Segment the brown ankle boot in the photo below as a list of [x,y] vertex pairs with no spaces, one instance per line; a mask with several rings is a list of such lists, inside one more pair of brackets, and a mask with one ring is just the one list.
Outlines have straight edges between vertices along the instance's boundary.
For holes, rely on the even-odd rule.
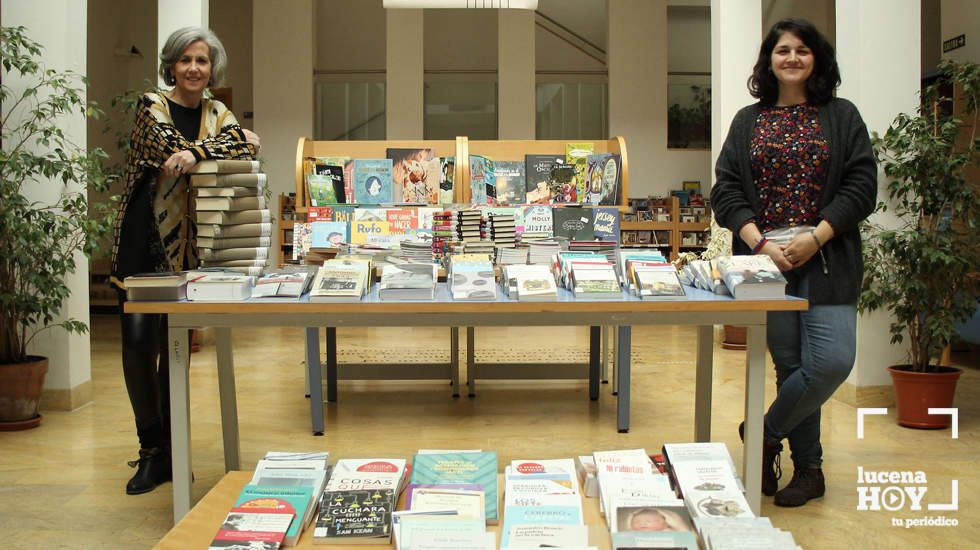
[[821,468],[808,468],[794,471],[792,480],[786,487],[775,494],[774,503],[779,506],[786,507],[794,507],[801,506],[812,499],[822,497],[825,492],[825,480]]
[[[761,492],[767,496],[772,496],[776,494],[778,489],[778,482],[782,474],[780,460],[780,454],[783,448],[782,444],[778,442],[771,442],[764,439],[763,444],[762,471]],[[738,426],[738,431],[740,438],[744,443],[744,421]]]

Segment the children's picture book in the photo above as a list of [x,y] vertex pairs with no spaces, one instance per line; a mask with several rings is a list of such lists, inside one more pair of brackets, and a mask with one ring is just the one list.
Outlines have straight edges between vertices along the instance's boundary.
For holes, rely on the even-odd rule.
[[571,241],[589,241],[594,240],[593,221],[593,215],[590,209],[575,207],[554,208],[552,212],[554,225],[553,232],[554,236],[567,238]]
[[455,202],[454,190],[455,168],[455,157],[439,157],[440,165],[439,196],[439,204],[450,204]]
[[593,230],[594,238],[598,240],[619,242],[619,230],[620,214],[618,208],[614,207],[596,207],[591,209],[593,214]]
[[521,161],[494,161],[494,173],[497,203],[503,205],[514,205],[524,203],[526,190],[525,183],[525,163]]
[[312,227],[311,240],[311,247],[320,248],[337,248],[350,241],[350,225],[344,222],[326,221],[318,221],[310,223]]
[[566,163],[574,166],[573,185],[573,195],[570,200],[563,202],[569,202],[582,203],[585,199],[587,187],[587,157],[594,152],[595,147],[594,143],[588,143],[580,142],[578,143],[566,143]]
[[488,157],[477,155],[470,155],[471,202],[471,204],[487,204],[492,205],[496,204],[496,195],[494,165],[494,161]]
[[431,148],[387,148],[386,157],[392,161],[392,181],[401,202],[431,204],[439,202],[439,192],[442,173],[439,159]]
[[584,203],[599,205],[616,205],[620,203],[621,197],[620,189],[621,173],[620,165],[621,161],[620,155],[610,153],[591,154],[587,158],[587,177],[588,185]]
[[354,159],[353,164],[353,181],[355,202],[362,204],[377,204],[394,202],[392,176],[392,159]]
[[306,180],[310,201],[310,205],[316,207],[341,202],[337,196],[332,177],[328,174],[314,174],[306,174]]
[[564,155],[527,154],[525,158],[525,201],[530,204],[550,204],[552,200],[552,190],[555,184],[552,180],[552,172],[556,164],[564,163]]

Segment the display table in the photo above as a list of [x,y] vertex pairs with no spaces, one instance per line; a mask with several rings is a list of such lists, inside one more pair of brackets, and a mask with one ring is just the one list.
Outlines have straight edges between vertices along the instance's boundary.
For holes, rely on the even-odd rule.
[[[249,471],[233,471],[228,473],[164,537],[156,547],[160,549],[172,549],[207,548],[243,487],[251,478],[253,473]],[[610,538],[604,519],[600,516],[598,498],[583,498],[583,519],[589,527],[589,544],[604,550],[610,549]],[[295,548],[324,548],[324,546],[313,544],[313,521],[302,534],[299,542]],[[393,548],[393,544],[381,545],[371,545],[359,544],[343,545],[331,544],[326,548],[344,549],[367,548]],[[500,532],[502,524],[487,526],[487,530],[496,532],[496,540],[498,547],[501,539]],[[498,476],[499,495],[503,493],[503,476]],[[404,509],[404,492],[400,498],[398,509]]]
[[[694,441],[710,441],[713,324],[746,325],[748,346],[745,391],[745,418],[744,479],[750,506],[758,514],[760,501],[765,368],[765,328],[767,311],[807,310],[808,301],[790,297],[774,300],[738,300],[686,287],[687,299],[667,301],[641,300],[624,292],[617,300],[577,301],[566,291],[560,290],[557,302],[520,302],[503,297],[491,302],[453,302],[445,284],[439,284],[435,300],[418,302],[385,302],[378,300],[376,288],[359,303],[261,303],[252,301],[229,303],[180,302],[126,302],[124,312],[168,314],[169,328],[174,517],[176,523],[190,510],[191,457],[189,442],[190,421],[188,328],[215,327],[225,465],[227,471],[240,469],[239,436],[231,335],[231,327],[293,326],[306,328],[308,340],[317,338],[317,327],[376,327],[409,326],[470,327],[481,326],[616,326],[616,347],[617,431],[625,432],[629,430],[631,325],[698,325],[696,372]],[[321,368],[317,347],[307,344],[307,358],[311,413],[322,422],[323,409]],[[599,374],[597,365],[590,371],[590,394],[597,389]]]

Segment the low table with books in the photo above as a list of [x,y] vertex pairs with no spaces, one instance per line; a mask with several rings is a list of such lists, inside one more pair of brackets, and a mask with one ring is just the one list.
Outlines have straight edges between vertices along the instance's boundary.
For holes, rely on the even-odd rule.
[[[160,313],[169,315],[170,364],[175,520],[179,520],[190,509],[191,455],[189,443],[190,411],[188,400],[189,386],[189,364],[187,328],[214,327],[215,331],[226,470],[239,470],[239,446],[231,329],[240,326],[289,326],[306,328],[308,341],[318,341],[317,327],[433,326],[443,327],[512,326],[613,326],[617,337],[616,355],[617,431],[625,432],[629,430],[631,325],[697,325],[694,441],[710,441],[713,324],[729,324],[747,327],[746,419],[744,464],[748,465],[744,478],[752,508],[759,511],[761,479],[762,419],[764,410],[765,354],[765,324],[768,311],[807,310],[808,301],[796,298],[760,300],[738,300],[689,287],[685,299],[665,301],[643,300],[626,292],[607,300],[576,301],[569,291],[560,288],[557,300],[548,302],[525,302],[502,296],[487,302],[453,301],[445,284],[438,286],[434,300],[397,302],[379,300],[376,286],[360,302],[310,303],[305,298],[298,302],[257,303],[253,300],[235,303],[169,302],[126,302],[126,313]],[[308,343],[307,361],[311,411],[323,421],[320,357]],[[600,376],[597,364],[590,366],[590,392]]]
[[[214,537],[217,530],[243,488],[253,476],[252,471],[233,471],[226,474],[165,536],[156,547],[162,549],[207,548]],[[590,544],[602,550],[610,549],[609,533],[599,512],[598,498],[583,498],[583,509],[584,521],[588,525]],[[393,548],[393,544],[373,545],[355,544],[322,546],[313,544],[313,528],[308,528],[302,533],[296,548],[334,548],[338,549],[351,548]],[[498,542],[502,522],[495,525],[488,525],[486,530],[496,532]],[[404,493],[399,502],[400,507],[404,505]]]

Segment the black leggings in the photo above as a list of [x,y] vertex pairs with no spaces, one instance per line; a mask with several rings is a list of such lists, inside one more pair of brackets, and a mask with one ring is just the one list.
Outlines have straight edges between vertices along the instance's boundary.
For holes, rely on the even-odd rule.
[[[167,316],[159,314],[137,314],[121,313],[122,359],[123,372],[127,389],[135,417],[137,432],[141,448],[168,447],[170,442],[169,355],[167,346],[168,336]],[[120,293],[120,312],[125,301],[125,293]]]

